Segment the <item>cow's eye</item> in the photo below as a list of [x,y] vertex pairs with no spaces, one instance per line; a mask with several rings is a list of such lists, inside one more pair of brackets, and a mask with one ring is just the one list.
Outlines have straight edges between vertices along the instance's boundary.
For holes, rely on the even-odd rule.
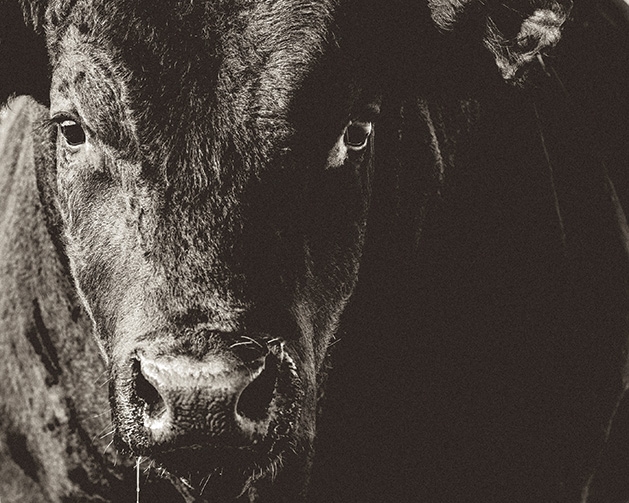
[[70,146],[77,146],[81,145],[85,143],[86,139],[85,133],[82,127],[79,123],[72,119],[65,118],[58,121],[60,130],[66,141]]
[[349,124],[346,129],[344,136],[344,142],[348,149],[353,150],[359,150],[365,148],[372,130],[372,122],[364,122],[356,121]]

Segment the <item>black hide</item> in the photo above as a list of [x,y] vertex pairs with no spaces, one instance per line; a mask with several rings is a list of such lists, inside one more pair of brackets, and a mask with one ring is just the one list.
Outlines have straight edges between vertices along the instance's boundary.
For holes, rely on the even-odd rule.
[[[0,112],[0,439],[0,501],[5,502],[135,501],[138,455],[141,502],[257,501],[262,502],[527,502],[604,503],[629,501],[629,405],[625,402],[629,297],[629,230],[623,209],[629,204],[629,81],[629,33],[624,5],[606,1],[576,3],[564,25],[562,40],[547,57],[535,22],[522,37],[521,23],[541,9],[551,9],[550,27],[568,17],[569,1],[380,1],[317,2],[268,2],[281,10],[296,4],[312,23],[284,46],[295,66],[282,61],[266,76],[270,59],[251,60],[267,49],[220,36],[242,33],[253,1],[193,3],[173,18],[131,2],[91,3],[54,2],[44,22],[45,1],[0,3],[0,99],[24,93]],[[256,434],[235,437],[254,453],[264,448],[284,459],[251,475],[248,454],[233,456],[232,424],[221,422],[230,393],[203,395],[201,383],[185,395],[172,442],[164,450],[142,418],[137,365],[149,357],[161,365],[163,355],[220,366],[241,380],[264,364],[278,374],[268,417],[253,421]],[[74,22],[77,33],[69,41],[114,47],[95,56],[108,72],[92,80],[91,125],[103,138],[102,178],[75,189],[87,170],[59,173],[55,167],[73,160],[50,116],[49,89],[66,97],[67,82],[55,83],[48,61],[59,65],[61,35]],[[341,159],[332,146],[351,122],[374,124],[366,151]],[[96,232],[103,220],[126,226],[124,244]],[[236,48],[226,56],[217,49],[182,62],[202,46]],[[121,23],[106,27],[95,21],[111,8]],[[235,306],[255,306],[248,317],[234,321]],[[195,8],[207,15],[211,3],[213,24],[205,30]],[[72,210],[85,186],[96,195]],[[196,26],[201,34],[177,32],[183,26]],[[245,87],[265,99],[248,101]],[[275,25],[258,20],[261,34]],[[193,442],[192,450],[178,450],[178,443]],[[138,15],[154,24],[132,23]],[[108,67],[111,53],[121,58]]]

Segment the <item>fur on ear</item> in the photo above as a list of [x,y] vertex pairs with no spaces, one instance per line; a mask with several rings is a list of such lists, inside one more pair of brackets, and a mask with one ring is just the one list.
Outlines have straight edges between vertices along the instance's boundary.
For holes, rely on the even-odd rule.
[[30,95],[40,102],[47,103],[50,79],[50,74],[43,26],[46,6],[46,2],[42,0],[0,0],[0,105],[4,104],[11,95],[26,94]]
[[544,51],[553,47],[559,42],[561,35],[561,27],[567,19],[572,7],[572,0],[428,0],[432,18],[439,29],[446,31],[454,31],[460,28],[469,30],[473,33],[480,33],[485,47],[493,54],[497,66],[503,78],[511,82],[518,82],[527,65],[537,59]]
[[[547,4],[539,7],[534,5],[534,10],[523,19],[518,32],[514,35],[504,31],[500,25],[500,15],[489,16],[486,21],[484,43],[487,48],[493,53],[498,67],[504,79],[508,81],[517,81],[520,71],[550,48],[554,47],[559,41],[561,37],[561,28],[569,15],[572,5],[572,0],[560,0],[562,1],[538,2],[529,2]],[[503,9],[511,9],[510,5],[505,2]]]

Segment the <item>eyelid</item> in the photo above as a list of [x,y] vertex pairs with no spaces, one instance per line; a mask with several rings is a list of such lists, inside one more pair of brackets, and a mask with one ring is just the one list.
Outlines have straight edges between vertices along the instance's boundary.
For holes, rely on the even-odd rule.
[[82,122],[75,114],[68,112],[61,112],[54,115],[50,120],[53,123],[59,125],[64,125],[65,122],[71,121],[79,125],[83,126]]

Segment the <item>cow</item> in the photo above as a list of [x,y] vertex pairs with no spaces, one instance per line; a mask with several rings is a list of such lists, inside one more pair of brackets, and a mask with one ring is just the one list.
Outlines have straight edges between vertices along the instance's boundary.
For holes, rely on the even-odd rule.
[[[612,424],[626,388],[628,232],[620,195],[613,188],[627,155],[619,132],[610,132],[611,153],[600,152],[588,131],[608,132],[606,120],[588,108],[589,84],[603,62],[622,67],[622,56],[593,44],[612,28],[615,44],[627,44],[622,24],[610,27],[614,5],[575,7],[565,47],[558,43],[572,3],[567,1],[355,0],[169,0],[158,5],[147,0],[5,0],[0,6],[0,100],[19,93],[3,111],[0,133],[2,412],[0,420],[0,497],[3,502],[124,501],[209,501],[294,502],[325,501],[608,501],[615,488],[616,453]],[[613,72],[595,88],[606,112],[626,123],[623,81]],[[573,58],[584,42],[589,61],[583,66]],[[545,52],[557,45],[557,63]],[[583,97],[574,107],[565,93]]]

